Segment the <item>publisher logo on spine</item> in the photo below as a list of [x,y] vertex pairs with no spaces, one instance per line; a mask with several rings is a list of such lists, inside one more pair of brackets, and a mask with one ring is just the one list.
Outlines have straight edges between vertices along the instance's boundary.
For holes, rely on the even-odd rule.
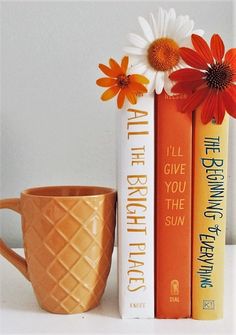
[[179,281],[177,279],[173,279],[170,283],[170,294],[171,294],[170,298],[170,302],[179,302]]
[[203,300],[203,309],[206,310],[214,310],[215,308],[215,301],[213,300]]

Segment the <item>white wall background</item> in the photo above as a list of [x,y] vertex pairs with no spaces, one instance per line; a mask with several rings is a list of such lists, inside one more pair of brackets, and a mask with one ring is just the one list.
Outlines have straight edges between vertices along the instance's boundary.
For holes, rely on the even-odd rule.
[[[1,5],[1,31],[2,35],[1,68],[1,93],[2,97],[1,114],[1,197],[17,197],[22,189],[34,186],[57,184],[90,184],[115,186],[115,162],[116,158],[115,137],[116,130],[115,119],[116,113],[115,102],[101,103],[99,99],[102,90],[95,85],[95,80],[101,75],[97,67],[99,62],[106,63],[110,56],[119,59],[123,54],[123,48],[127,43],[127,32],[139,32],[137,20],[138,15],[147,16],[150,11],[156,11],[159,5],[166,8],[175,7],[178,14],[189,14],[196,22],[196,27],[205,29],[207,39],[215,32],[219,32],[223,38],[227,48],[233,46],[233,1],[138,1],[111,1],[107,2],[77,1],[72,2],[66,1],[57,2],[53,1],[3,1]],[[228,210],[227,243],[236,243],[235,221],[236,217],[235,205],[236,201],[236,122],[232,120],[230,132],[229,203]],[[17,214],[4,210],[1,213],[1,222],[2,236],[12,246],[21,246],[21,230]]]

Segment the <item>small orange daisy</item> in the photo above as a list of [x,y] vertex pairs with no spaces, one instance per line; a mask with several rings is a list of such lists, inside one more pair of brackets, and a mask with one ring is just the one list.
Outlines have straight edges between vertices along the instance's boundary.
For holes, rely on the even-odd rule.
[[149,80],[145,76],[138,74],[127,74],[129,59],[128,55],[122,58],[121,65],[119,65],[114,59],[110,58],[109,63],[110,67],[103,64],[99,64],[100,69],[107,77],[100,78],[96,82],[97,85],[103,87],[109,87],[101,96],[101,100],[106,101],[118,95],[117,100],[117,105],[120,110],[123,106],[126,97],[131,104],[137,104],[137,96],[141,95],[147,92],[147,88],[143,85],[149,84]]
[[213,118],[217,124],[221,124],[224,118],[226,112],[236,119],[236,48],[229,49],[225,54],[225,47],[221,38],[218,34],[214,34],[211,39],[209,46],[203,38],[194,34],[192,36],[192,43],[195,50],[188,48],[180,48],[180,54],[182,58],[191,68],[181,69],[174,72],[170,75],[170,79],[177,82],[172,88],[172,93],[185,93],[190,94],[183,106],[182,112],[191,112],[201,105],[202,105],[201,119],[204,124],[208,124]]

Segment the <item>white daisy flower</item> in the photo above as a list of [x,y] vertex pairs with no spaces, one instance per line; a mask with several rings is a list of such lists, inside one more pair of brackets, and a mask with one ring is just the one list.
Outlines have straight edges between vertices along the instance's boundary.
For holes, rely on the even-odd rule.
[[132,46],[126,47],[125,50],[131,56],[131,60],[133,64],[132,68],[132,72],[143,74],[150,80],[148,89],[150,93],[155,90],[157,94],[161,94],[163,87],[167,94],[171,95],[172,81],[168,78],[171,72],[186,66],[180,57],[179,50],[180,47],[191,47],[191,34],[204,35],[204,30],[193,30],[194,26],[194,21],[189,18],[189,16],[176,16],[175,10],[172,7],[169,11],[159,8],[156,19],[152,13],[150,15],[150,23],[145,18],[141,17],[138,18],[144,37],[138,35],[133,33],[129,34],[128,38]]

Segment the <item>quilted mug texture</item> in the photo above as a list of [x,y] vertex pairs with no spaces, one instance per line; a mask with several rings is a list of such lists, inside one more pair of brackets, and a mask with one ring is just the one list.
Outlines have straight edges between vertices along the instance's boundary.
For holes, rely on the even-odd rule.
[[54,188],[41,188],[35,193],[34,189],[22,192],[20,202],[20,212],[22,216],[22,225],[25,255],[27,265],[28,277],[31,282],[39,304],[43,309],[55,313],[69,314],[83,312],[97,306],[103,294],[111,265],[111,260],[114,242],[116,199],[116,193],[112,190],[106,194],[95,194],[104,192],[102,188],[79,187],[58,187]]

